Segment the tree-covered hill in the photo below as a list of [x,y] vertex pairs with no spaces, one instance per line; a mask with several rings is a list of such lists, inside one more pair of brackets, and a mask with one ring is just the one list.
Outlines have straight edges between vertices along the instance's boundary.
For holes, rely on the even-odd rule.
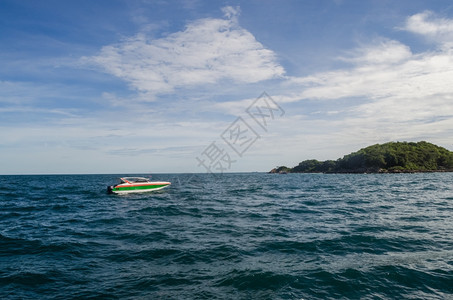
[[410,142],[392,142],[373,145],[347,155],[335,161],[331,160],[326,161],[310,160],[303,161],[293,168],[281,167],[275,168],[270,172],[274,173],[288,172],[295,173],[311,173],[315,172],[332,173],[362,173],[409,172],[424,172],[447,171],[453,171],[453,152],[428,142],[423,141],[418,143]]

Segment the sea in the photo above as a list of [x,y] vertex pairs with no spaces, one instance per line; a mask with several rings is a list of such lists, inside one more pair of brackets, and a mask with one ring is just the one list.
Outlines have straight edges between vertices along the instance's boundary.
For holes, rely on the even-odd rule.
[[145,176],[149,174],[87,175],[38,175],[0,176],[0,299],[453,299],[453,173],[379,174],[290,174],[237,173],[227,174],[153,174],[151,179],[171,181],[173,185],[160,191],[123,195],[106,194],[107,186],[116,183],[118,177],[128,175]]

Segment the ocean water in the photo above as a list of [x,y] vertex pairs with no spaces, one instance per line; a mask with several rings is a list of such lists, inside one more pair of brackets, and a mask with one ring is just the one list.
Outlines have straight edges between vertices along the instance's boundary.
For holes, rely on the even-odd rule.
[[164,174],[152,176],[156,180],[168,180],[173,183],[169,188],[151,193],[123,195],[107,195],[105,186],[115,183],[117,175],[0,176],[0,299],[333,299],[453,299],[453,173],[413,174],[295,174],[284,175],[248,173],[219,175],[199,174]]

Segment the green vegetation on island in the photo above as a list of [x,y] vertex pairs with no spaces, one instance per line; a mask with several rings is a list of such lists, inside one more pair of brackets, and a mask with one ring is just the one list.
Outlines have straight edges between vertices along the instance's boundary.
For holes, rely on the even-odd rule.
[[347,155],[342,158],[335,160],[320,161],[313,159],[303,161],[293,168],[283,167],[278,167],[270,171],[270,173],[392,173],[415,172],[430,172],[453,171],[453,152],[439,146],[423,141],[419,142],[392,142],[373,145]]

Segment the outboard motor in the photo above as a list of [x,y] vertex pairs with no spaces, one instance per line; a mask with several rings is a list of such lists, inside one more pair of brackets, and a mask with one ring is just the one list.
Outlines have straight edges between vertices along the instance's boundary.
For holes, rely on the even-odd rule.
[[113,192],[114,186],[108,186],[107,189],[107,193],[109,194],[113,194]]

